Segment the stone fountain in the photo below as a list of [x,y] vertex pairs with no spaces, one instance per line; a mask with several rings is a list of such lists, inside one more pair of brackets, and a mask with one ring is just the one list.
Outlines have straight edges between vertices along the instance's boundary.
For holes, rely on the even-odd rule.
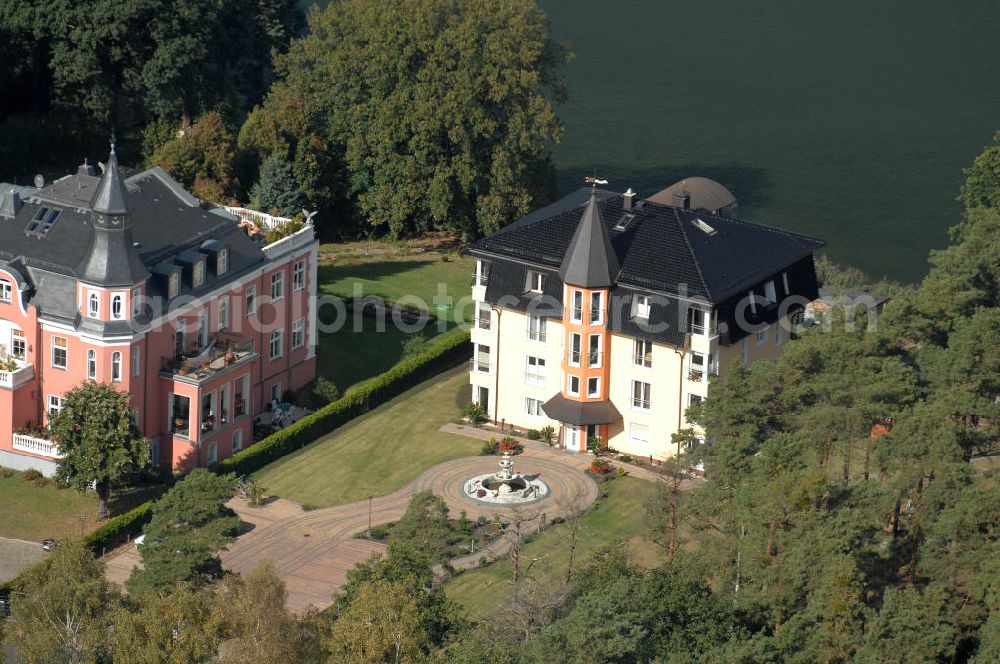
[[481,502],[502,505],[511,505],[533,503],[547,496],[549,492],[548,486],[536,477],[526,477],[514,471],[512,459],[508,451],[504,451],[498,464],[500,468],[499,472],[483,474],[469,479],[464,483],[463,490],[466,495]]

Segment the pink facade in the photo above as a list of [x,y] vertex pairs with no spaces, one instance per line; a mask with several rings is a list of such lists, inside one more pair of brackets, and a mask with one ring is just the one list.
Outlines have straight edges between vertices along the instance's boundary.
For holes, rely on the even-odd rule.
[[[128,180],[127,191],[113,155],[102,178],[82,173],[59,180],[48,190],[24,191],[24,202],[0,201],[14,212],[12,219],[44,217],[49,208],[63,211],[59,233],[55,224],[41,243],[99,234],[105,222],[108,234],[125,231],[125,238],[97,260],[93,256],[105,239],[89,240],[90,263],[63,270],[46,258],[21,255],[0,262],[0,355],[13,371],[0,371],[0,465],[37,468],[51,474],[57,449],[45,439],[44,427],[65,393],[88,379],[108,383],[128,394],[142,433],[152,441],[154,462],[185,470],[215,462],[252,443],[253,418],[287,390],[299,390],[315,377],[315,343],[316,241],[311,225],[272,245],[260,247],[242,234],[234,217],[205,211],[162,172],[144,172]],[[58,207],[64,194],[55,186],[74,176],[79,190],[90,184],[92,225],[73,218],[84,211]],[[177,222],[176,239],[166,236],[159,214],[171,215],[170,204],[185,216]],[[94,263],[128,271],[126,276],[95,277]],[[156,205],[170,195],[177,197],[160,210]],[[108,195],[101,192],[117,184],[122,191]],[[165,249],[150,245],[156,240],[169,243]],[[156,193],[155,203],[138,198]],[[51,244],[53,257],[59,255],[58,245]]]

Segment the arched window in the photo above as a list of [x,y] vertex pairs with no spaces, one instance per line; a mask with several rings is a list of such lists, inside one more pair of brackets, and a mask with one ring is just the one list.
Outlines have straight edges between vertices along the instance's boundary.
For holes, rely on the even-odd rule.
[[87,377],[91,380],[96,380],[97,368],[96,355],[96,351],[91,349],[87,351]]
[[112,296],[111,307],[112,318],[116,320],[120,320],[124,318],[123,309],[123,304],[124,296],[121,294],[116,294]]
[[96,319],[99,315],[99,297],[97,293],[92,292],[89,296],[88,312],[88,316]]
[[112,353],[112,382],[121,382],[122,378],[122,353],[117,351]]

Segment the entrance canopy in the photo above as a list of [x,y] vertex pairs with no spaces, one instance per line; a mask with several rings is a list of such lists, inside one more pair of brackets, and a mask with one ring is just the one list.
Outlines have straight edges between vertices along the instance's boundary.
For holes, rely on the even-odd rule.
[[610,401],[588,402],[580,402],[565,398],[560,392],[543,404],[544,413],[552,419],[565,423],[583,426],[588,425],[608,424],[621,419],[621,415]]

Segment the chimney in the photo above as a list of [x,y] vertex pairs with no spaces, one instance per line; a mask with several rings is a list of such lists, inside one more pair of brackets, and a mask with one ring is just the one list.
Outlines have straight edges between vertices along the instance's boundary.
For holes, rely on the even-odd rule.
[[637,193],[630,188],[624,193],[623,204],[623,209],[627,212],[632,210],[633,206],[633,200]]
[[12,219],[18,214],[22,206],[21,198],[16,190],[12,189],[0,196],[0,216]]
[[95,176],[97,175],[95,166],[88,163],[87,159],[85,157],[84,163],[78,167],[77,176]]
[[685,209],[689,208],[690,204],[690,193],[685,189],[681,189],[672,193],[672,203],[673,207]]

